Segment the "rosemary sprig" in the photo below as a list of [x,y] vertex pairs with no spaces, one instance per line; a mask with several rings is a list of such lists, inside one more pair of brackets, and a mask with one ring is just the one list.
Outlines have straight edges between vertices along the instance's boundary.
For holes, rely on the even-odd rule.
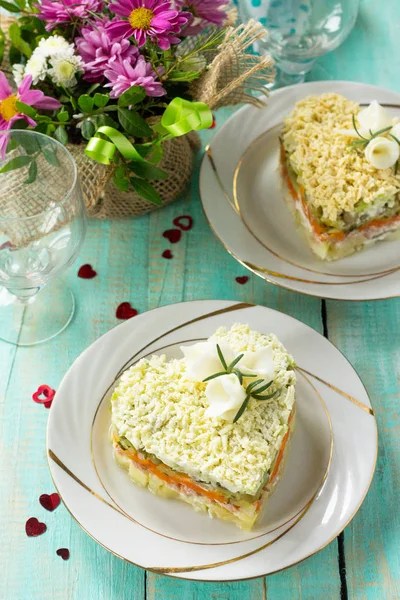
[[271,394],[261,394],[260,392],[264,391],[269,388],[273,381],[271,381],[264,385],[258,388],[256,386],[264,381],[260,379],[256,381],[249,384],[246,389],[246,396],[239,410],[233,420],[233,423],[236,423],[242,415],[247,406],[251,397],[259,401],[263,401],[270,400],[278,394],[280,390],[277,390]]
[[220,347],[218,343],[216,345],[218,356],[222,365],[224,370],[211,375],[204,379],[203,382],[206,382],[223,375],[234,373],[238,378],[242,385],[243,377],[254,377],[257,375],[251,375],[243,374],[239,369],[235,368],[239,361],[243,358],[244,354],[243,353],[239,355],[228,365]]
[[373,133],[370,128],[369,131],[371,137],[369,138],[363,137],[357,127],[355,119],[355,115],[353,113],[352,120],[353,126],[356,132],[360,139],[353,140],[350,145],[357,146],[365,146],[373,139],[380,135],[389,131],[393,127],[390,126],[383,128]]
[[[245,391],[246,395],[245,399],[242,404],[232,423],[236,423],[243,413],[246,408],[251,397],[259,401],[265,401],[274,398],[281,390],[277,390],[271,394],[262,394],[273,384],[272,380],[264,384],[264,379],[258,379],[248,384]],[[236,366],[244,356],[244,353],[240,354],[228,365],[220,347],[218,343],[216,345],[218,356],[224,369],[203,379],[203,382],[207,382],[224,375],[233,373],[237,376],[242,386],[244,377],[249,378],[253,378],[257,376],[254,374],[243,374]]]

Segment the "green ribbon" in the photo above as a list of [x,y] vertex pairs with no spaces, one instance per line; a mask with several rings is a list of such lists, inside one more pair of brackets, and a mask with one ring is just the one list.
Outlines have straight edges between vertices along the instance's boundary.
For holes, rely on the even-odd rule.
[[[171,101],[165,110],[161,120],[158,124],[153,127],[154,131],[168,137],[176,137],[184,135],[191,131],[203,129],[211,127],[213,120],[212,112],[206,104],[202,102],[193,102],[177,97]],[[124,158],[135,161],[143,161],[144,159],[124,135],[119,131],[112,127],[106,126],[101,126],[96,132],[95,136],[90,139],[85,150],[85,154],[96,161],[106,165],[109,165],[113,158],[117,149]],[[110,141],[105,140],[97,135],[102,134],[108,137]]]
[[193,130],[198,130],[211,127],[213,120],[212,112],[206,104],[202,102],[193,102],[177,97],[171,101],[165,110],[161,120],[161,126],[174,137],[182,136]]
[[[129,141],[123,134],[114,128],[109,126],[101,126],[96,132],[95,136],[90,139],[85,150],[85,154],[96,161],[106,165],[109,165],[112,160],[116,150],[117,150],[126,158],[132,160],[141,161],[145,160],[143,158]],[[108,137],[111,141],[104,140],[96,135],[100,133]]]

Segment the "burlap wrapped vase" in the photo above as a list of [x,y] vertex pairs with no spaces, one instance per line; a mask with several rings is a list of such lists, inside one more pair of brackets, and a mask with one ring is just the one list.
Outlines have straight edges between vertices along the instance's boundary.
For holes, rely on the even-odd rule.
[[[262,95],[266,95],[265,84],[273,80],[274,75],[273,62],[269,56],[256,56],[245,51],[258,39],[265,36],[265,29],[258,23],[251,21],[245,25],[231,26],[235,19],[235,13],[231,12],[228,17],[227,28],[221,45],[216,52],[210,55],[206,70],[190,87],[189,92],[193,99],[204,102],[213,110],[223,106],[250,103],[259,106],[263,104]],[[84,154],[86,143],[76,145],[68,144],[68,148],[76,161],[89,217],[118,219],[139,216],[157,208],[157,206],[141,198],[133,191],[124,192],[117,189],[113,183],[114,168],[97,163]],[[161,196],[164,206],[180,197],[192,175],[194,151],[200,147],[199,136],[194,132],[165,142],[163,158],[157,166],[169,173],[169,178],[151,182]],[[7,59],[8,53],[6,48],[2,69],[11,81],[11,67]],[[6,32],[12,18],[0,14],[0,26]],[[190,37],[183,42],[190,50],[196,43],[196,37]],[[211,29],[200,35],[209,35]]]
[[[88,216],[101,219],[120,219],[140,216],[159,207],[141,198],[132,190],[125,192],[117,189],[113,182],[113,168],[98,163],[89,158],[84,154],[85,144],[74,145],[68,144],[68,148],[76,161],[87,210]],[[199,136],[193,132],[184,136],[165,141],[163,157],[157,166],[169,174],[169,178],[151,182],[162,198],[163,207],[177,199],[185,189],[189,182],[192,174],[194,152],[200,147]]]

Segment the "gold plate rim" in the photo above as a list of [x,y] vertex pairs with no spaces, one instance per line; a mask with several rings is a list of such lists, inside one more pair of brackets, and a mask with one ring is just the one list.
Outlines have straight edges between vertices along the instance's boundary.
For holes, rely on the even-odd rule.
[[[364,493],[352,514],[343,526],[329,539],[322,545],[307,555],[283,568],[249,577],[243,577],[236,579],[213,579],[180,577],[180,579],[193,581],[214,582],[223,582],[246,581],[268,576],[285,570],[302,562],[322,550],[334,540],[345,528],[353,519],[359,510],[370,488],[374,476],[378,454],[378,431],[375,414],[372,411],[372,416],[375,422],[375,455],[373,467],[371,471],[371,475]],[[158,567],[151,567],[140,565],[120,555],[109,548],[101,542],[84,527],[68,506],[63,497],[55,481],[52,470],[51,461],[55,462],[59,467],[61,462],[59,458],[56,462],[53,457],[57,458],[53,451],[49,448],[49,425],[50,421],[49,419],[46,434],[46,453],[50,474],[54,485],[67,510],[72,517],[85,532],[90,537],[101,546],[117,557],[125,562],[152,572],[176,578],[180,574],[186,571],[172,572],[158,570]],[[169,333],[190,323],[231,310],[235,310],[235,307],[250,308],[258,305],[250,303],[237,303],[220,310],[209,313],[170,330]],[[368,392],[362,380],[355,369],[341,351],[334,346],[340,353],[351,367],[359,380],[371,404]],[[102,498],[97,497],[119,513],[120,511]],[[90,494],[92,490],[83,484],[83,486]],[[152,344],[148,344],[139,351],[140,353]],[[282,534],[288,533],[289,529]],[[193,569],[192,572],[199,569]],[[98,494],[94,494],[96,498]],[[211,566],[207,568],[215,568]]]
[[[268,251],[279,259],[296,268],[317,274],[332,277],[354,279],[354,281],[342,282],[324,282],[308,281],[311,283],[317,283],[330,285],[353,284],[361,282],[369,281],[377,276],[384,276],[392,273],[400,269],[400,264],[384,270],[372,273],[355,275],[330,273],[309,268],[296,263],[282,256],[272,249],[255,234],[245,219],[240,206],[238,190],[237,188],[239,175],[246,157],[253,147],[256,144],[275,129],[284,127],[283,121],[269,128],[254,139],[246,148],[242,154],[235,168],[233,180],[233,202],[230,200],[231,205],[235,210],[242,222],[246,228],[256,241],[264,247]],[[212,169],[216,170],[216,165],[213,157],[214,168]],[[210,158],[209,153],[211,150],[209,147],[207,154]],[[226,192],[225,197],[230,197]],[[222,183],[220,176],[218,180]],[[361,278],[363,279],[357,280],[354,278]],[[307,282],[306,279],[301,281]]]

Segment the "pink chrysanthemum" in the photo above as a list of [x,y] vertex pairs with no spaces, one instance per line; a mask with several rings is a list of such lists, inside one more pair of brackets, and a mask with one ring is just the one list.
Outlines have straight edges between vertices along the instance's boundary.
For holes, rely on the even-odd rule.
[[40,11],[36,16],[40,19],[47,22],[46,26],[46,30],[50,31],[57,25],[67,24],[74,20],[78,20],[89,17],[94,12],[100,12],[103,8],[103,0],[42,0],[34,6]]
[[[5,131],[10,130],[13,123],[20,119],[24,119],[32,126],[36,126],[36,122],[31,118],[18,112],[16,105],[18,100],[28,105],[47,110],[55,110],[61,106],[58,100],[44,95],[43,91],[37,90],[31,90],[32,76],[30,75],[25,76],[16,93],[14,93],[3,72],[0,71],[0,131]],[[2,159],[4,159],[8,140],[5,134],[0,137],[0,152]]]
[[176,0],[177,7],[188,11],[192,16],[187,26],[184,31],[185,35],[194,35],[200,32],[210,23],[211,23],[221,26],[226,18],[226,10],[229,4],[229,0]]
[[147,63],[142,55],[133,66],[127,59],[120,62],[114,59],[110,60],[108,64],[108,68],[105,72],[105,77],[110,81],[104,86],[112,88],[110,94],[110,98],[117,98],[134,85],[141,86],[145,89],[147,95],[158,97],[164,95],[166,92],[160,81],[156,81],[157,74],[152,68],[151,64]]
[[180,39],[173,34],[179,34],[183,26],[187,23],[190,16],[189,14],[173,9],[169,0],[114,0],[108,5],[109,10],[122,17],[127,19],[114,23],[109,27],[109,31],[114,40],[133,36],[139,47],[143,46],[148,38],[157,43],[160,48],[164,50],[169,49],[171,44],[179,43]]
[[104,78],[104,71],[107,67],[109,60],[115,58],[118,62],[127,59],[131,62],[136,60],[138,53],[138,49],[127,40],[113,41],[108,32],[108,28],[114,22],[106,20],[97,20],[92,24],[82,28],[81,33],[83,35],[75,40],[79,53],[85,64],[84,69],[85,72],[84,79],[91,82],[101,82]]

